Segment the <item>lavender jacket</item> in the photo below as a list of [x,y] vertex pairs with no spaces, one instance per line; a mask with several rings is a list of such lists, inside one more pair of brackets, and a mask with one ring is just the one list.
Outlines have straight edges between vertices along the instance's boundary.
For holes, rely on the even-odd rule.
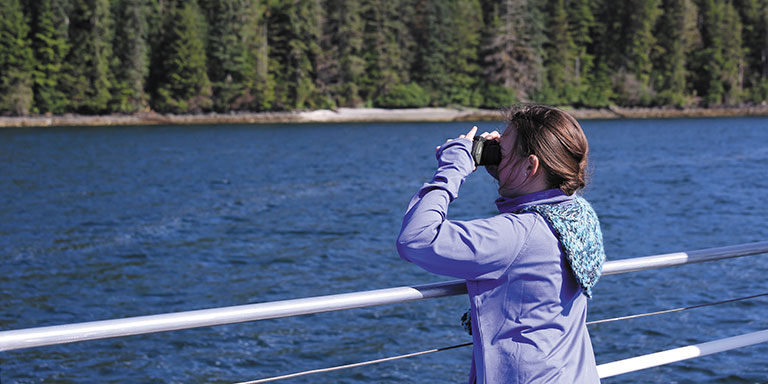
[[587,300],[569,268],[557,238],[544,218],[535,212],[513,213],[531,205],[562,202],[574,199],[557,189],[539,192],[514,198],[501,197],[496,201],[500,214],[490,218],[467,221],[447,221],[447,209],[450,202],[457,198],[460,185],[474,169],[470,139],[457,139],[443,146],[437,154],[439,166],[433,178],[418,191],[409,204],[397,242],[397,249],[402,258],[434,273],[466,280],[471,305],[473,357],[469,383],[599,383],[594,354],[586,326]]

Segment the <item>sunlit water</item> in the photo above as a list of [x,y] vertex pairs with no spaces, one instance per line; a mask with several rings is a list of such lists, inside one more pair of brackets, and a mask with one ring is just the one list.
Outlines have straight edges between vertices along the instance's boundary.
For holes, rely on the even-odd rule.
[[[394,245],[402,214],[412,193],[433,174],[435,145],[468,129],[472,123],[359,124],[13,129],[0,130],[0,330],[14,329],[243,304],[451,280],[430,274],[398,258]],[[768,240],[768,118],[583,121],[592,149],[592,182],[585,194],[601,217],[609,260]],[[0,353],[1,383],[55,382],[60,383],[230,383],[469,342],[458,320],[469,304],[464,296],[266,321],[46,347]],[[766,255],[606,277],[599,281],[588,319],[592,320],[768,292]],[[764,298],[680,313],[589,327],[599,363],[768,328],[768,301]],[[760,345],[603,380],[607,383],[760,383],[768,381],[768,345]],[[292,383],[464,383],[469,369],[471,349],[465,348],[378,365],[296,379]],[[469,177],[449,214],[455,220],[494,215],[495,184],[483,171]],[[481,123],[481,129],[499,129],[502,123]]]

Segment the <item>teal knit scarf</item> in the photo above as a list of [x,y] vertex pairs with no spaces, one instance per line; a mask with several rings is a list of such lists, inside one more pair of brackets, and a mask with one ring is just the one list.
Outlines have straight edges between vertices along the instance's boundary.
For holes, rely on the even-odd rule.
[[592,288],[597,282],[601,274],[602,268],[606,258],[603,246],[603,238],[597,215],[589,203],[583,198],[579,196],[570,201],[557,204],[544,204],[527,207],[520,212],[532,211],[537,213],[546,219],[554,231],[562,246],[569,265],[578,283],[587,296],[592,298]]

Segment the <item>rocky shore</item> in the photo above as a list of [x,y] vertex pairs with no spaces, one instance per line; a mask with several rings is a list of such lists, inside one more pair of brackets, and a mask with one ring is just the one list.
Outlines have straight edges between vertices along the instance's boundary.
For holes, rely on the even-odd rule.
[[[298,112],[280,112],[180,115],[173,115],[153,113],[141,113],[130,115],[103,115],[97,116],[77,115],[8,117],[0,117],[0,127],[86,126],[151,125],[198,124],[256,124],[279,123],[332,123],[355,122],[403,122],[494,121],[502,119],[498,110],[480,109],[421,108],[410,109],[340,108],[335,110],[322,110]],[[664,118],[713,117],[746,116],[768,116],[768,104],[758,106],[711,108],[624,108],[616,107],[601,109],[566,109],[578,119]]]

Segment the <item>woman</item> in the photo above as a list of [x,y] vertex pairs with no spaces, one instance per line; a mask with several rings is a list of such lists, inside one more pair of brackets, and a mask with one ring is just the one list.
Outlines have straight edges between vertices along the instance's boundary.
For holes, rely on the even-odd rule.
[[433,178],[420,189],[410,202],[397,243],[399,256],[431,272],[466,280],[471,306],[471,328],[473,339],[473,359],[469,383],[599,383],[590,337],[586,328],[587,300],[600,274],[605,257],[599,223],[590,205],[575,193],[585,186],[588,146],[586,138],[578,122],[564,111],[546,106],[524,106],[507,112],[507,127],[502,136],[495,132],[482,134],[486,139],[499,141],[502,158],[498,167],[487,167],[489,172],[498,179],[500,196],[496,202],[500,215],[469,221],[452,221],[446,219],[448,204],[457,198],[460,185],[476,168],[470,151],[477,127],[437,148],[438,168]]

